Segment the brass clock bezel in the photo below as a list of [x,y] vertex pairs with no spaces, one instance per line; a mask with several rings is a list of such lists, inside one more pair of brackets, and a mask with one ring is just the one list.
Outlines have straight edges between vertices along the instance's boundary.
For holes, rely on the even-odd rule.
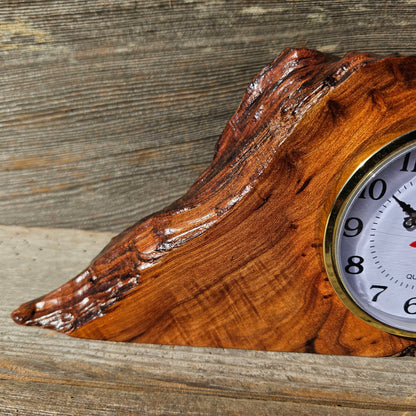
[[382,147],[361,163],[345,183],[335,199],[328,217],[324,233],[323,250],[324,263],[327,275],[332,286],[338,296],[347,308],[358,317],[375,327],[391,334],[411,338],[416,338],[416,332],[405,330],[391,326],[380,321],[372,316],[358,305],[344,284],[337,258],[336,240],[338,235],[341,230],[340,224],[344,213],[351,201],[355,196],[357,191],[369,178],[375,174],[383,164],[397,155],[416,145],[416,130],[412,130],[394,139]]

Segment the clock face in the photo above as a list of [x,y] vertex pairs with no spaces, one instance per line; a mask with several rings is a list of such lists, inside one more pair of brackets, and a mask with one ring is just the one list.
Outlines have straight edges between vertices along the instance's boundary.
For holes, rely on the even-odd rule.
[[335,290],[347,307],[357,315],[371,324],[390,333],[412,337],[416,337],[416,130],[389,143],[364,162],[343,187],[335,202],[328,220],[324,243],[327,274]]

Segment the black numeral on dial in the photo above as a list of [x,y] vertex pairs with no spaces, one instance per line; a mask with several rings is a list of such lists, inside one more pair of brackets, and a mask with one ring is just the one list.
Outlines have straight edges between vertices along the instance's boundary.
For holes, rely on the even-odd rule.
[[416,314],[416,297],[414,297],[407,300],[404,305],[404,311],[409,314]]
[[376,179],[367,187],[364,188],[359,197],[360,198],[365,199],[368,195],[371,199],[376,200],[378,200],[382,198],[385,194],[387,189],[387,185],[385,181],[382,179]]
[[356,217],[351,217],[346,220],[346,222],[344,226],[345,231],[344,231],[343,235],[347,237],[354,237],[360,234],[363,228],[363,224],[362,220]]
[[354,274],[354,275],[362,273],[364,269],[363,265],[362,265],[364,261],[363,257],[359,256],[350,256],[348,259],[348,263],[345,267],[345,271],[350,274]]
[[[411,155],[410,151],[409,153],[405,154],[403,161],[402,168],[399,170],[405,172],[409,171],[409,164]],[[410,171],[412,172],[416,172],[416,160],[413,167],[414,168]]]
[[372,301],[375,302],[376,302],[380,294],[384,292],[388,287],[386,286],[377,285],[373,285],[369,288],[372,289],[378,289],[378,292],[373,296]]

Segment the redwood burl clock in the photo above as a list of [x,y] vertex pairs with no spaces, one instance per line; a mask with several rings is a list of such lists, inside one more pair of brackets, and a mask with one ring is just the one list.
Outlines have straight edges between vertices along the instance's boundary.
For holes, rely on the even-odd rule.
[[118,341],[351,355],[382,356],[398,354],[411,349],[416,335],[416,132],[416,57],[384,57],[352,52],[341,58],[306,49],[286,49],[249,84],[238,109],[226,126],[217,144],[212,163],[183,197],[164,209],[141,220],[114,238],[84,271],[63,286],[40,298],[22,305],[11,315],[17,323],[43,326],[77,337]]
[[416,266],[415,262],[416,248],[416,203],[416,131],[412,131],[389,143],[367,159],[346,183],[337,198],[329,218],[325,239],[325,257],[328,275],[335,290],[345,304],[356,314],[371,324],[390,333],[416,338]]

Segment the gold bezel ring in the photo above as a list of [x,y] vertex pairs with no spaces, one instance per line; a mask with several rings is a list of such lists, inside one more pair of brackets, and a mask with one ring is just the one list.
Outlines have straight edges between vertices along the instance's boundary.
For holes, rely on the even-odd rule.
[[324,261],[327,275],[332,286],[339,297],[347,308],[357,316],[366,322],[375,327],[391,334],[412,338],[416,338],[416,332],[405,330],[391,326],[380,321],[368,313],[357,304],[353,297],[345,286],[337,259],[337,242],[342,218],[344,213],[352,200],[356,195],[359,188],[385,164],[386,161],[391,159],[410,148],[416,145],[416,130],[413,130],[398,137],[382,147],[372,155],[362,162],[346,182],[337,196],[334,202],[327,220],[324,234],[323,251]]

